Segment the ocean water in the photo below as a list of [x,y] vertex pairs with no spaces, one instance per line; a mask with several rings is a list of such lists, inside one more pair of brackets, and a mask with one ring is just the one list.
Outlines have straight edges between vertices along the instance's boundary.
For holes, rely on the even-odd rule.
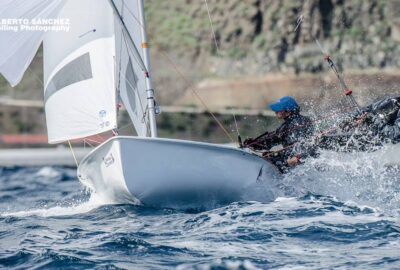
[[400,149],[389,146],[375,153],[343,153],[323,152],[318,159],[310,159],[287,175],[275,187],[270,187],[270,193],[275,194],[268,202],[238,202],[205,211],[189,211],[129,205],[111,205],[106,198],[87,193],[77,180],[75,169],[56,167],[26,168],[0,168],[0,268],[5,269],[400,269]]

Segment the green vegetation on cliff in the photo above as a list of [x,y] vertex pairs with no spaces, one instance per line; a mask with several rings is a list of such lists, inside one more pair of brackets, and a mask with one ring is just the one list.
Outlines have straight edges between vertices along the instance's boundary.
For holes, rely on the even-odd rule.
[[313,39],[317,39],[333,54],[338,55],[338,62],[347,68],[358,69],[390,67],[400,67],[400,16],[400,0],[354,0],[350,1],[334,0],[208,0],[221,55],[216,54],[204,1],[194,0],[178,0],[170,1],[146,0],[149,31],[153,48],[172,51],[186,57],[199,58],[218,56],[226,60],[225,65],[231,65],[231,59],[248,59],[246,64],[252,72],[257,69],[260,73],[274,71],[317,72],[324,68],[319,51]]

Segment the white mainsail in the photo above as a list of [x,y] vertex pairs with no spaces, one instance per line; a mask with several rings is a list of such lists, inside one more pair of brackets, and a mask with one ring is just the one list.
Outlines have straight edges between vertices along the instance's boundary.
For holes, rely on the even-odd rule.
[[[116,54],[116,81],[122,101],[133,123],[138,136],[148,136],[149,134],[146,113],[147,100],[146,89],[145,74],[144,65],[142,61],[143,57],[143,52],[138,48],[141,48],[141,28],[138,1],[130,0],[110,0],[110,3],[115,5],[118,13],[115,17],[115,32]],[[129,43],[131,38],[134,44]],[[120,19],[123,20],[124,26],[121,22]]]
[[[38,19],[68,19],[70,31],[0,31],[0,40],[5,41],[0,44],[0,71],[13,86],[19,82],[34,56],[42,41],[44,49],[44,97],[49,143],[56,143],[68,140],[82,138],[117,128],[117,100],[121,98],[131,118],[138,136],[149,136],[148,127],[146,81],[146,68],[143,62],[143,51],[137,49],[141,47],[141,32],[140,13],[138,1],[110,0],[3,0],[0,4],[0,17],[27,20]],[[119,96],[115,94],[118,89]]]
[[66,32],[50,32],[46,34],[43,42],[44,52],[44,64],[45,106],[49,143],[55,143],[85,137],[117,128],[115,83],[114,78],[114,57],[115,53],[114,32],[114,17],[112,9],[107,1],[91,0],[67,0],[58,17],[70,19],[70,30]]

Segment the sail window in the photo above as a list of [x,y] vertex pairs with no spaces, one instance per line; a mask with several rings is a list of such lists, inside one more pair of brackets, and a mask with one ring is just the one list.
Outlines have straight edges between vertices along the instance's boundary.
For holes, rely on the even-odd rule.
[[72,84],[89,79],[93,78],[91,66],[90,57],[89,53],[87,53],[73,60],[66,65],[55,74],[49,83],[46,89],[45,94],[45,102],[54,94],[58,91]]
[[129,104],[133,112],[137,115],[136,104],[136,100],[135,93],[137,90],[137,86],[138,78],[132,67],[131,57],[129,60],[126,71],[126,77],[125,75],[126,81],[126,86]]

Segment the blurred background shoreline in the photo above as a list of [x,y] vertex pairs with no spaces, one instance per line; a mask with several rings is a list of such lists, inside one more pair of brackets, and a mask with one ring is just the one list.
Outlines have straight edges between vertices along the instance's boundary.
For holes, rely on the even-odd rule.
[[[342,106],[345,99],[341,93],[336,79],[323,59],[323,55],[315,42],[317,38],[324,49],[328,51],[343,72],[346,80],[360,104],[364,105],[385,96],[399,95],[400,75],[400,22],[400,0],[347,1],[327,0],[274,1],[270,0],[209,0],[208,4],[218,48],[215,44],[206,7],[203,1],[189,0],[161,1],[146,0],[146,12],[152,57],[153,74],[157,100],[164,112],[157,118],[161,137],[177,138],[222,143],[227,141],[226,137],[193,93],[194,90],[234,136],[237,132],[233,115],[237,118],[240,133],[245,137],[254,135],[267,129],[273,129],[277,124],[265,106],[283,95],[292,95],[299,99],[305,113],[313,114]],[[14,90],[0,77],[0,148],[37,147],[50,147],[47,143],[44,109],[40,105],[43,98],[42,75],[42,49],[40,49],[21,82]],[[123,111],[120,118],[121,134],[133,134],[127,114]],[[75,145],[82,146],[82,142],[75,142]]]

